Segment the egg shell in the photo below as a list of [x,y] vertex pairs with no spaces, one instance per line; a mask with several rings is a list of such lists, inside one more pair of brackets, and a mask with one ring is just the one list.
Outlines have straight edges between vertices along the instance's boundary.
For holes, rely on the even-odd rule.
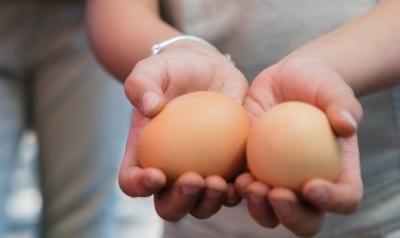
[[169,102],[158,115],[151,120],[142,132],[137,149],[138,163],[143,167],[153,167],[158,168],[166,174],[169,181],[173,181],[185,172],[196,172],[203,176],[218,175],[227,178],[238,172],[245,162],[245,150],[247,137],[251,126],[249,116],[241,105],[224,95],[219,93],[201,91],[187,94],[178,97]]
[[275,187],[285,187],[296,191],[300,191],[303,184],[308,180],[314,178],[320,178],[332,181],[335,181],[340,169],[342,160],[340,144],[338,140],[330,126],[327,116],[318,108],[308,104],[300,102],[286,102],[277,105],[264,113],[254,124],[250,132],[247,144],[247,158],[248,166],[252,174],[258,179],[266,183]]

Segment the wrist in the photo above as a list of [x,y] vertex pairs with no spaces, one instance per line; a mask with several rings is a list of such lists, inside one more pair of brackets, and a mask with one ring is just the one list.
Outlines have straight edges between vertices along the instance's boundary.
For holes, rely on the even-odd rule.
[[207,49],[211,49],[215,51],[218,51],[218,49],[210,43],[207,41],[199,37],[191,35],[179,35],[166,40],[156,44],[152,46],[152,55],[156,55],[160,53],[165,50],[170,49],[186,47],[202,48],[206,47]]
[[172,50],[181,49],[198,50],[203,52],[218,53],[220,52],[215,48],[212,48],[199,42],[198,42],[186,40],[184,41],[180,41],[165,47],[162,51],[159,52],[159,54],[162,54],[164,52],[170,51]]
[[195,36],[189,35],[179,35],[159,43],[152,46],[152,54],[155,55],[159,54],[165,51],[177,49],[184,49],[197,50],[209,54],[214,54],[216,53],[223,56],[234,65],[233,61],[230,54],[223,54],[213,45],[207,41],[201,38]]
[[[356,95],[360,94],[357,90],[358,86],[355,82],[354,78],[356,78],[355,72],[348,72],[347,67],[343,67],[348,59],[344,59],[340,60],[341,58],[340,56],[336,56],[332,54],[325,54],[326,50],[324,48],[317,45],[308,45],[295,51],[283,59],[282,60],[282,64],[289,65],[286,67],[299,67],[295,65],[307,66],[309,69],[316,68],[323,68],[338,75],[345,83],[349,85]],[[330,51],[334,51],[331,48]]]
[[346,84],[349,90],[353,91],[353,92],[356,97],[360,93],[355,90],[354,84],[351,80],[351,76],[345,75],[340,71],[340,67],[334,64],[334,61],[332,61],[327,57],[326,57],[318,51],[313,52],[311,51],[301,49],[301,50],[296,51],[281,60],[278,64],[277,70],[285,74],[285,73],[296,74],[300,72],[303,78],[313,77],[317,74],[320,81],[329,80],[340,81],[340,83]]

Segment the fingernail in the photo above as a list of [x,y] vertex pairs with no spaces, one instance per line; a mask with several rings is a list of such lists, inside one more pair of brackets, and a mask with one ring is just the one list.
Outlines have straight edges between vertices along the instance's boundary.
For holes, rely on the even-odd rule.
[[149,112],[155,108],[160,102],[160,97],[155,93],[151,91],[146,91],[142,97],[142,108],[145,114]]
[[185,185],[181,187],[181,192],[185,195],[193,195],[197,194],[200,190],[200,188],[195,186],[185,186]]
[[284,201],[274,200],[276,201],[271,201],[271,203],[274,208],[275,211],[282,216],[287,216],[291,214],[293,209],[291,204],[285,201]]
[[327,190],[321,187],[312,187],[309,193],[309,198],[313,201],[319,203],[325,203],[328,199],[328,195]]
[[144,185],[149,188],[154,188],[158,187],[158,183],[150,177],[144,177],[142,180],[143,185]]
[[265,198],[261,196],[253,195],[249,195],[249,199],[251,203],[258,205],[261,205],[265,203]]
[[357,123],[356,121],[349,111],[345,110],[341,111],[342,116],[347,120],[347,122],[351,124],[354,129],[357,129]]
[[216,190],[212,189],[208,189],[206,192],[206,196],[213,199],[217,199],[217,198],[221,197],[222,193],[221,191]]

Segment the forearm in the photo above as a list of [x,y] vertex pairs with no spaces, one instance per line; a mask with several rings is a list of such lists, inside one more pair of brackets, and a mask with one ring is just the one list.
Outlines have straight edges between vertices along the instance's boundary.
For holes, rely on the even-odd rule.
[[375,91],[392,86],[400,81],[400,1],[396,0],[386,0],[361,17],[329,34],[318,39],[312,42],[293,54],[294,55],[308,55],[320,57],[337,70],[348,84],[352,87],[358,97],[359,96]]
[[124,81],[138,61],[150,55],[152,45],[161,41],[180,34],[177,30],[168,25],[160,19],[158,12],[158,0],[87,0],[87,26],[92,47],[98,59],[105,67],[109,71],[120,80]]

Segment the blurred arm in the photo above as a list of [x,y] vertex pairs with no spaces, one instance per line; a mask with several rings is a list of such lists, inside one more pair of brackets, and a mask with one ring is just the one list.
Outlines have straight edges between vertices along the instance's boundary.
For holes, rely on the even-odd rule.
[[104,67],[120,80],[124,81],[131,71],[136,63],[151,54],[151,46],[162,41],[181,34],[178,31],[167,24],[159,17],[159,11],[158,0],[87,0],[87,26],[92,47],[97,57]]
[[308,55],[316,56],[323,59],[340,73],[341,75],[352,88],[358,96],[392,86],[400,82],[400,1],[396,0],[385,0],[361,17],[329,34],[312,42],[296,52],[291,56]]

